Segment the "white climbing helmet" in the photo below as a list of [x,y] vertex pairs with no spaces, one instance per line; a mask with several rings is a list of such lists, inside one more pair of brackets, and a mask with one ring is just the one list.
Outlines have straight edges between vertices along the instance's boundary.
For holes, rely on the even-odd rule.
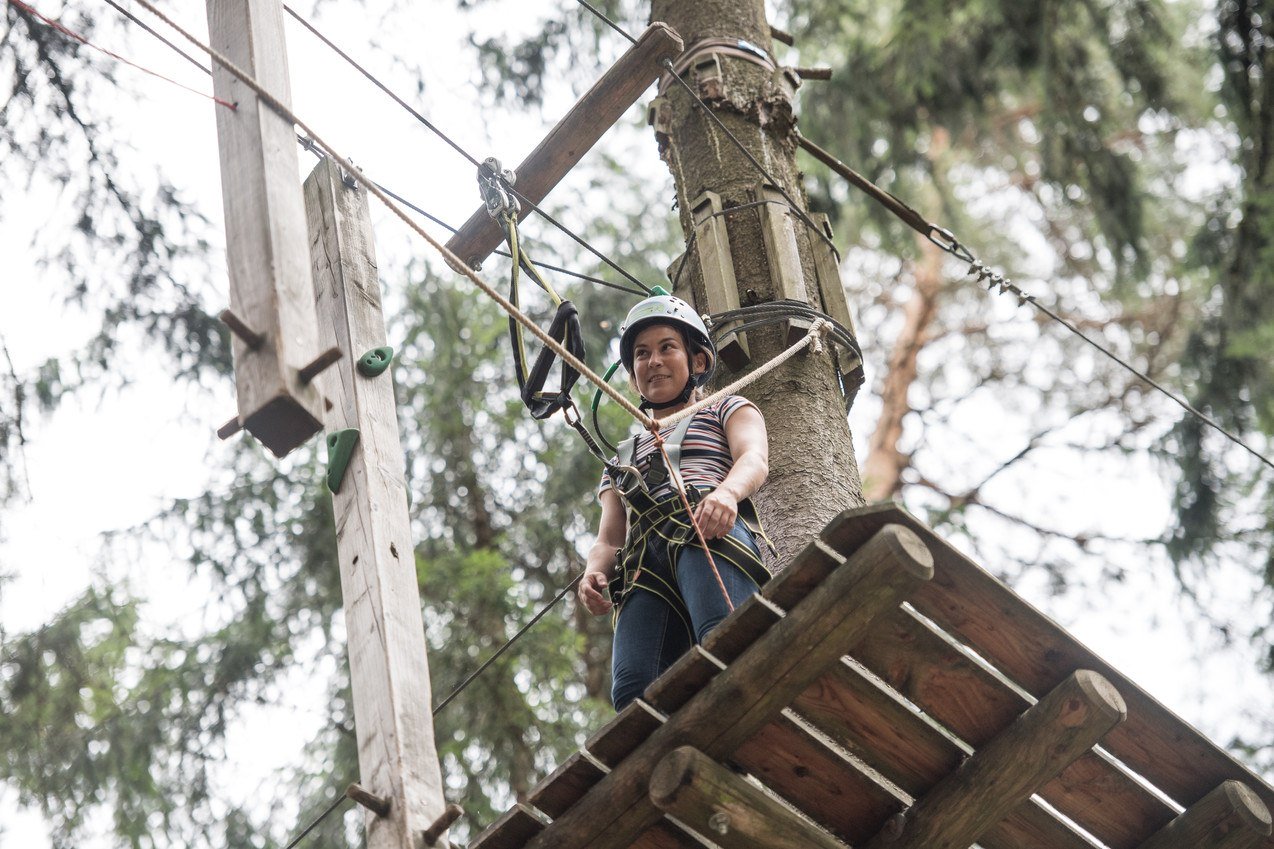
[[631,374],[633,370],[634,346],[636,337],[641,330],[651,325],[664,324],[674,326],[683,332],[691,347],[690,355],[701,352],[708,356],[708,366],[705,371],[691,377],[693,386],[701,386],[709,382],[716,365],[716,350],[704,322],[689,303],[672,295],[655,295],[642,300],[631,309],[620,328],[620,355],[622,363]]

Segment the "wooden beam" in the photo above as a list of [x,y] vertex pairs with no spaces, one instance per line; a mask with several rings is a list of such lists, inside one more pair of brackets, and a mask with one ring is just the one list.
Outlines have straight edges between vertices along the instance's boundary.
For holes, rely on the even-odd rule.
[[880,834],[863,845],[864,849],[965,849],[1061,769],[1091,747],[1127,714],[1118,692],[1098,674],[1082,670],[1075,673],[1019,718],[1013,725],[923,796],[906,814],[900,833]]
[[355,366],[363,353],[387,344],[366,194],[343,185],[338,168],[328,159],[314,169],[304,186],[314,267],[315,289],[311,296],[325,332],[346,356],[316,379],[334,403],[327,420],[328,431],[356,428],[361,436],[339,492],[333,494],[338,556],[344,602],[361,783],[371,794],[391,800],[388,817],[366,816],[368,849],[408,849],[446,810],[432,721],[430,685],[404,475],[405,462],[398,431],[391,371],[368,379]]
[[657,807],[710,838],[724,849],[782,849],[786,847],[810,847],[814,849],[843,849],[842,845],[828,834],[799,816],[772,797],[692,747],[686,746],[675,749],[661,760],[650,778],[649,791],[651,800]]
[[847,511],[833,523],[828,544],[840,545],[867,538],[886,523],[902,523],[920,535],[931,548],[937,562],[935,579],[922,587],[913,603],[919,611],[969,646],[1017,684],[1039,697],[1077,668],[1093,669],[1111,681],[1129,704],[1129,719],[1111,731],[1101,747],[1184,807],[1189,807],[1227,779],[1237,780],[1255,791],[1267,807],[1274,809],[1274,787],[1177,716],[1015,593],[936,535],[920,521],[895,504],[884,503]]
[[1142,844],[1137,849],[1255,849],[1267,843],[1272,831],[1271,812],[1251,789],[1236,781],[1230,780],[1223,783]]
[[[213,63],[213,90],[219,98],[238,104],[236,109],[215,110],[223,194],[230,301],[227,324],[231,327],[239,422],[274,454],[282,457],[322,429],[323,403],[318,390],[302,381],[298,371],[320,354],[313,297],[304,204],[297,175],[299,168],[293,126],[260,101],[254,93],[217,63]],[[280,0],[207,0],[209,42],[284,103],[291,101]]]
[[[956,644],[951,637],[908,610],[898,610],[852,650],[850,654],[963,741],[976,749],[990,742],[1030,706],[1029,700]],[[1113,849],[1131,849],[1170,820],[1176,814],[1169,804],[1131,777],[1100,750],[1094,750],[1081,756],[1041,789],[1039,794],[1051,805]],[[900,781],[905,788],[921,793],[927,784],[913,785]],[[942,776],[934,773],[927,778],[930,784]],[[912,775],[910,780],[925,781],[920,775]],[[922,740],[914,735],[910,741],[914,745]]]
[[[683,45],[678,35],[664,23],[650,24],[637,41],[581,98],[516,169],[516,191],[537,206],[550,191],[663,72],[661,63],[682,53]],[[504,240],[499,224],[490,218],[485,207],[480,207],[447,242],[447,247],[472,266],[479,264]],[[524,219],[531,210],[524,204],[519,217]]]
[[622,849],[662,815],[645,794],[649,775],[662,756],[681,745],[694,745],[713,758],[725,758],[766,723],[868,630],[874,617],[896,605],[914,586],[928,579],[932,569],[929,555],[912,532],[886,527],[787,616],[764,633],[743,655],[718,675],[621,762],[579,802],[526,845],[531,849],[593,846],[597,849]]
[[[713,314],[736,310],[740,307],[738,288],[729,240],[727,224],[720,195],[706,190],[693,201],[691,211],[695,229],[694,248],[706,303],[698,305],[702,311]],[[742,323],[736,320],[715,328],[714,336],[719,357],[733,371],[741,371],[751,361],[746,334],[734,332],[731,328]]]

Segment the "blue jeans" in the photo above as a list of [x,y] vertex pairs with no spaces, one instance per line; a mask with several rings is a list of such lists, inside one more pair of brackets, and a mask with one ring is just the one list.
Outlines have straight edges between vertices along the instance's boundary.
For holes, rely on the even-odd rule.
[[[662,597],[641,588],[634,588],[621,607],[614,635],[612,666],[613,675],[612,700],[616,710],[621,710],[634,699],[693,644],[698,644],[730,612],[704,550],[695,542],[682,547],[678,561],[677,584],[682,598],[691,614],[690,631],[679,614]],[[716,567],[732,603],[736,607],[758,590],[757,586],[741,569],[718,557]],[[756,552],[758,544],[740,519],[728,534],[744,542]]]

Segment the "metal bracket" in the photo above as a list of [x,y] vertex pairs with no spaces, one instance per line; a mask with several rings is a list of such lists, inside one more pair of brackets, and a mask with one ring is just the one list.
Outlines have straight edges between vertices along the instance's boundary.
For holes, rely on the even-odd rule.
[[724,77],[719,54],[714,52],[696,60],[693,66],[693,73],[700,97],[706,100],[717,100],[725,98],[726,92]]
[[480,193],[488,214],[492,219],[499,220],[510,212],[516,216],[520,212],[520,203],[508,189],[516,183],[516,173],[511,169],[504,169],[496,157],[488,157],[479,167],[477,176]]

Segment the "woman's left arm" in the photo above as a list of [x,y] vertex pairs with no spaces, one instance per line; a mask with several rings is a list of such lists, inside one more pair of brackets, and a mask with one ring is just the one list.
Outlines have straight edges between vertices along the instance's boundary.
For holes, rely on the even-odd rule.
[[738,510],[738,503],[754,494],[764,482],[768,474],[768,439],[764,418],[757,408],[749,404],[736,410],[725,423],[725,432],[734,463],[722,483],[702,500],[696,509],[695,516],[705,537],[711,539],[725,536],[736,522]]

